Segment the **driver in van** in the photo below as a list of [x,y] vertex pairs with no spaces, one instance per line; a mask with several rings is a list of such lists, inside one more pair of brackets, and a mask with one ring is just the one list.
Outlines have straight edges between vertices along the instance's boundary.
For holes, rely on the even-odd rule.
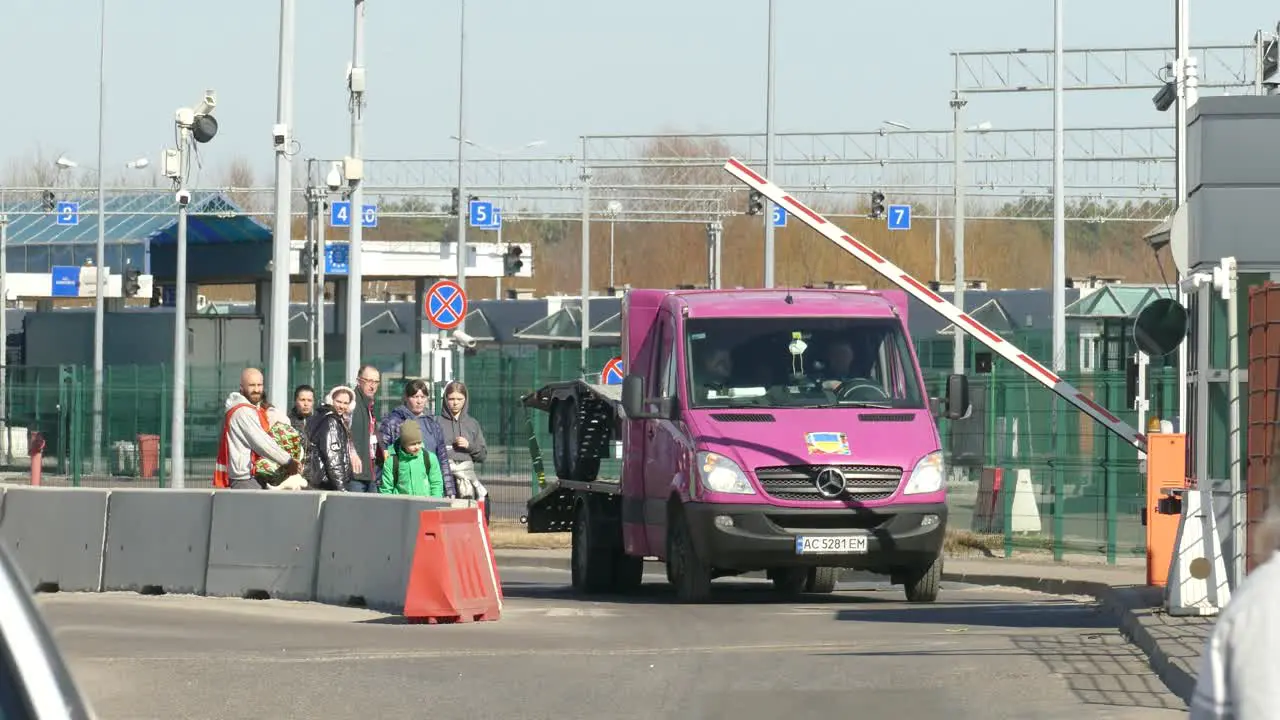
[[835,390],[846,380],[853,377],[853,363],[856,356],[851,341],[840,339],[829,343],[826,349],[825,358],[825,366],[822,371],[824,379],[821,384],[824,389]]
[[709,390],[725,390],[733,373],[733,365],[731,352],[728,348],[722,345],[717,344],[704,347],[701,354],[700,372],[697,379],[696,393],[703,399],[707,398]]

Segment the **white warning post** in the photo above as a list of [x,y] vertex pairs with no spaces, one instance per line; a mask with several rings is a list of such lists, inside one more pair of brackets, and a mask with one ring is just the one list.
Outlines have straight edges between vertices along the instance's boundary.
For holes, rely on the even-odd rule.
[[957,327],[964,327],[978,341],[1017,367],[1130,444],[1142,451],[1146,450],[1146,436],[1124,422],[1085,394],[1068,383],[1017,347],[976,321],[901,269],[858,241],[821,215],[810,209],[791,195],[735,158],[730,158],[723,168],[743,183],[762,194],[792,215],[951,322]]

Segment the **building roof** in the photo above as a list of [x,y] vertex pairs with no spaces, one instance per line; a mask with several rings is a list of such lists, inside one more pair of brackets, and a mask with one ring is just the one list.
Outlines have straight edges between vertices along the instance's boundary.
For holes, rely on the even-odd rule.
[[[1022,332],[1030,330],[1050,331],[1052,324],[1052,293],[1046,289],[1010,289],[1006,290],[965,290],[964,297],[965,311],[975,315],[981,308],[983,317],[975,317],[980,323],[992,322],[998,326],[1007,322],[1008,330],[997,326],[993,330],[1008,332]],[[939,334],[950,335],[949,327],[952,323],[914,298],[909,301],[909,323],[911,335],[920,339],[931,337]],[[1068,306],[1080,298],[1080,290],[1076,288],[1065,288],[1065,300]],[[954,300],[954,292],[938,292],[948,303]]]
[[1067,317],[1081,319],[1126,319],[1135,318],[1144,307],[1154,300],[1174,297],[1174,291],[1169,287],[1150,285],[1107,285],[1068,305],[1066,309]]
[[[146,241],[172,242],[176,241],[177,207],[174,192],[148,190],[140,192],[111,191],[103,199],[103,233],[106,244],[140,244]],[[59,226],[57,211],[46,211],[42,201],[29,200],[6,204],[3,210],[9,216],[8,239],[11,246],[36,245],[96,244],[98,232],[97,197],[95,192],[55,195],[55,201],[78,203],[77,224]],[[219,192],[195,191],[188,209],[188,238],[190,242],[209,242],[211,238],[232,238],[249,237],[257,241],[270,241],[270,229],[242,213],[241,209]]]

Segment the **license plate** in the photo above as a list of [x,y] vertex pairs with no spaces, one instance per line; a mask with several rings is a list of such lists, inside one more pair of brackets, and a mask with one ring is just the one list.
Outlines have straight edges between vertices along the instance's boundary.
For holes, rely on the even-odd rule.
[[862,554],[868,552],[867,535],[840,535],[838,536],[797,536],[796,541],[796,554]]

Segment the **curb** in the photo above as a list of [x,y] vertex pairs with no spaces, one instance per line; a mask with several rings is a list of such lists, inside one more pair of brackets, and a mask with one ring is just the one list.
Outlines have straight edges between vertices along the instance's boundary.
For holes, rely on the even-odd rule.
[[[1118,619],[1120,632],[1147,655],[1148,664],[1168,689],[1190,707],[1197,682],[1197,678],[1180,666],[1161,648],[1159,643],[1145,626],[1139,616],[1117,599],[1107,598],[1102,601]],[[1114,589],[1108,589],[1108,594],[1113,596],[1117,594]]]
[[[1112,618],[1121,634],[1141,650],[1147,658],[1148,665],[1170,691],[1189,705],[1196,685],[1196,678],[1175,663],[1145,626],[1136,612],[1126,604],[1119,589],[1110,585],[1094,581],[1018,575],[943,571],[943,581],[977,585],[1013,587],[1047,594],[1089,596],[1099,602],[1106,614]],[[569,558],[506,556],[498,550],[495,555],[500,567],[553,569],[566,571],[570,569]],[[664,574],[663,562],[646,561],[644,573]],[[841,572],[840,580],[845,581],[865,579],[865,575],[852,571]],[[746,577],[763,576],[763,573],[746,573]]]

